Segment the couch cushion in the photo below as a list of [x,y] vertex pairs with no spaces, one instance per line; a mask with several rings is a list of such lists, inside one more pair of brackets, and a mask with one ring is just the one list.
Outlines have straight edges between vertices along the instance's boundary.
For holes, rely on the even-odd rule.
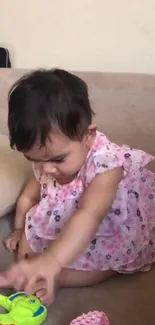
[[11,72],[16,70],[4,68],[0,68],[0,134],[8,134],[7,122],[8,112],[8,103],[7,105],[8,99],[8,93],[12,85],[25,73],[26,73],[26,71],[18,69],[17,68],[16,73],[13,73]]
[[3,135],[0,135],[0,217],[4,215],[12,210],[24,184],[32,172],[30,163],[26,161],[22,154],[12,150],[9,145],[9,141],[7,136]]

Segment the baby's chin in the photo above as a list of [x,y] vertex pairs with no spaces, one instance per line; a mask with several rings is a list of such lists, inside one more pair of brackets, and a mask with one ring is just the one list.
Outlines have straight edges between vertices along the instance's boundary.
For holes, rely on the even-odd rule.
[[64,176],[56,178],[56,180],[60,185],[64,185],[72,182],[75,177],[76,177],[77,173],[76,174],[68,176]]

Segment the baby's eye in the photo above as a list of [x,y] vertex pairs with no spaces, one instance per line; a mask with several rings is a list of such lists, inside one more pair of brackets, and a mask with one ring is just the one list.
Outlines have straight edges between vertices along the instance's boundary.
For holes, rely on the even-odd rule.
[[53,162],[59,164],[63,163],[65,160],[66,159],[57,159],[51,162]]
[[66,159],[62,159],[60,160],[56,160],[55,162],[59,164],[63,163],[65,160]]

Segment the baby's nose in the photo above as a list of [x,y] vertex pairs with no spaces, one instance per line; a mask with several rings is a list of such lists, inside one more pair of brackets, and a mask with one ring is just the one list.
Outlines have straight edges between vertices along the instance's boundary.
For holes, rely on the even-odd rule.
[[52,166],[52,163],[44,163],[42,167],[44,173],[47,174],[53,174],[53,176],[56,172],[56,168],[53,164]]

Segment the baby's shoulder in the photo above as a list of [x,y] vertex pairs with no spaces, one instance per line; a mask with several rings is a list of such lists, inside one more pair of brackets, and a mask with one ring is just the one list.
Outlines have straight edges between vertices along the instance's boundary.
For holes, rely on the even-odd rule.
[[117,158],[117,160],[120,159],[122,160],[122,158],[124,151],[121,147],[114,143],[109,140],[103,133],[99,132],[97,132],[97,133],[92,146],[88,154],[86,161],[86,171],[88,171],[92,164],[93,166],[95,162],[96,169],[97,168],[98,168],[100,164],[101,161],[103,165],[106,165]]
[[83,178],[85,182],[86,185],[97,175],[102,173],[108,170],[113,168],[122,166],[122,151],[120,147],[110,141],[103,133],[97,132],[97,133],[92,146],[87,156],[85,164],[82,170]]
[[115,168],[122,167],[124,171],[124,176],[136,170],[137,169],[145,167],[148,163],[155,158],[141,150],[133,149],[126,145],[119,145],[110,141],[103,133],[97,132],[94,142],[87,157],[84,170],[83,171],[85,174],[83,178],[87,184],[97,175],[103,173],[108,170],[111,170]]

